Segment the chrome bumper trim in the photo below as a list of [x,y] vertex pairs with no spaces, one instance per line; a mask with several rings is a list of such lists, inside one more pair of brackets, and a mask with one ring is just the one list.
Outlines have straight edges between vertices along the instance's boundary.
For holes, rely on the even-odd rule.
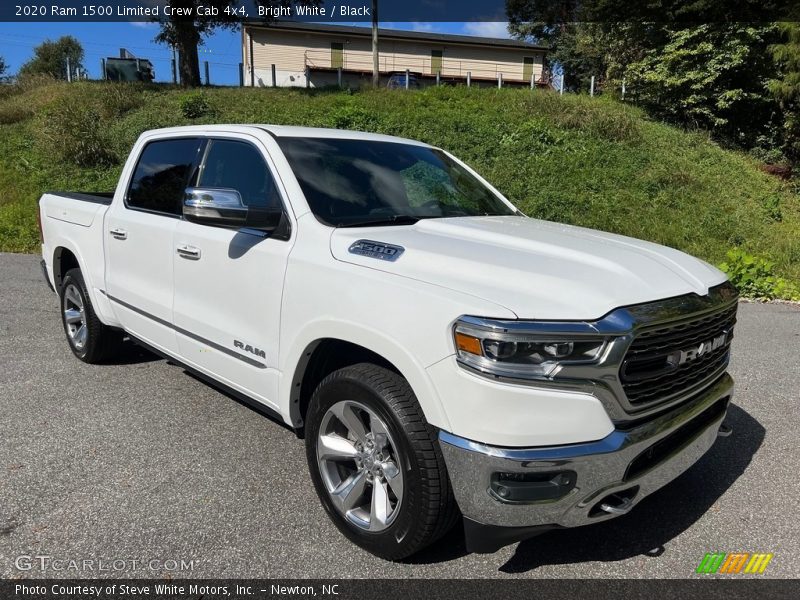
[[[482,524],[509,527],[548,525],[572,527],[606,520],[618,515],[592,509],[609,495],[638,487],[637,492],[631,501],[631,507],[684,472],[709,450],[714,442],[725,415],[724,409],[661,460],[634,478],[625,479],[628,468],[635,459],[672,434],[677,432],[718,402],[733,397],[733,380],[726,373],[696,397],[679,407],[629,429],[616,430],[600,441],[551,447],[523,448],[500,448],[465,439],[443,431],[438,436],[458,504],[464,515]],[[489,491],[491,475],[498,472],[524,473],[557,471],[569,470],[577,472],[577,484],[564,498],[529,504],[510,504],[499,501]]]

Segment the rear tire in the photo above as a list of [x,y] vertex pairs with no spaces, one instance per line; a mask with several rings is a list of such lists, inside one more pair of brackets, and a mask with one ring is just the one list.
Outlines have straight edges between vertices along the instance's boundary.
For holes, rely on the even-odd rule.
[[80,269],[75,268],[68,271],[64,277],[59,292],[62,322],[69,346],[75,356],[84,362],[92,364],[105,361],[117,354],[122,344],[122,333],[103,324],[96,315],[87,291],[86,285]]
[[459,516],[434,428],[428,424],[413,392],[405,379],[391,370],[370,363],[362,363],[335,371],[321,382],[313,394],[307,416],[305,443],[309,470],[317,493],[325,509],[339,530],[355,543],[376,556],[390,560],[399,560],[410,556],[449,532]]

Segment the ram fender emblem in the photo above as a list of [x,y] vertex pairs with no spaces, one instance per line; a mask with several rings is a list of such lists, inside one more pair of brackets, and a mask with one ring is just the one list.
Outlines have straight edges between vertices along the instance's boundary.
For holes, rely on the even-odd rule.
[[358,255],[392,262],[397,260],[403,253],[405,249],[403,247],[376,241],[362,239],[355,242],[349,247],[349,252]]
[[699,345],[689,349],[680,350],[679,353],[677,364],[681,365],[694,360],[723,346],[726,342],[729,333],[726,331],[720,335],[710,340],[700,343]]
[[264,359],[266,358],[265,351],[259,349],[250,345],[234,339],[234,346],[238,349],[244,350],[244,351],[260,357]]

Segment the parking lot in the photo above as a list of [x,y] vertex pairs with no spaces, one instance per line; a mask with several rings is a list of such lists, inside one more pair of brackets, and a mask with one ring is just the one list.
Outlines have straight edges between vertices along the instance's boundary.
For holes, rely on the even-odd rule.
[[[706,552],[771,552],[775,555],[764,577],[800,576],[800,452],[798,448],[800,369],[800,307],[783,304],[741,304],[731,371],[738,385],[728,421],[735,433],[719,441],[697,465],[625,517],[585,528],[555,531],[489,555],[469,555],[457,530],[409,563],[389,563],[371,556],[348,542],[327,519],[309,481],[302,442],[289,430],[160,359],[133,347],[115,364],[94,367],[75,360],[64,341],[56,299],[41,278],[37,257],[0,253],[0,577],[80,576],[309,577],[414,577],[437,578],[536,577],[699,577],[694,571]],[[58,572],[17,568],[20,555],[47,556],[64,560],[126,560],[125,572]]]

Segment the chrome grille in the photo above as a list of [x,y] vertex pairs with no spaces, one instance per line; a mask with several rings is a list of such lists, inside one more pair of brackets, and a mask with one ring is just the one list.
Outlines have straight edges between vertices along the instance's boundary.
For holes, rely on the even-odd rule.
[[[620,378],[624,391],[631,406],[636,407],[657,403],[686,392],[719,375],[728,363],[734,325],[736,321],[737,306],[735,303],[715,312],[693,319],[654,326],[640,330],[636,335],[627,352],[620,368]],[[702,344],[706,349],[699,352]]]

